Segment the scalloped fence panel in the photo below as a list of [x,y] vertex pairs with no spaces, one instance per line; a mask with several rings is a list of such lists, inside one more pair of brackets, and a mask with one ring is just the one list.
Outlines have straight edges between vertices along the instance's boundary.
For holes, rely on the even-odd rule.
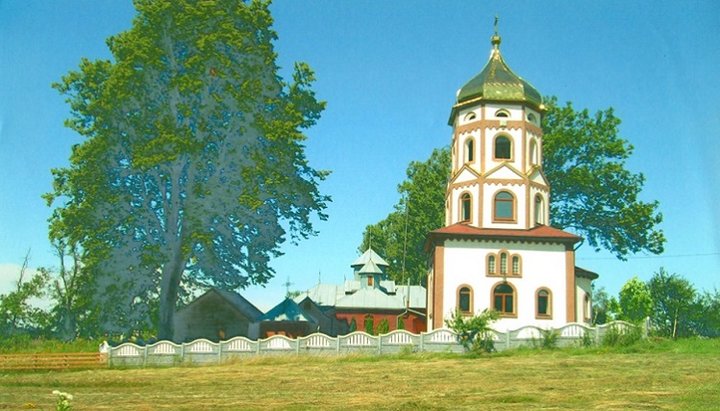
[[[360,353],[375,354],[388,354],[408,351],[417,352],[464,352],[463,346],[459,343],[457,334],[448,329],[439,329],[414,335],[405,330],[397,330],[377,336],[358,331],[342,336],[334,337],[319,333],[293,339],[282,335],[275,335],[265,339],[251,340],[245,337],[235,337],[218,343],[203,339],[181,344],[165,341],[146,346],[140,346],[130,343],[125,343],[108,349],[108,365],[117,366],[173,365],[183,363],[218,363],[230,359],[261,355],[330,355]],[[496,351],[525,346],[537,346],[541,343],[544,333],[551,331],[557,333],[559,346],[581,345],[589,339],[595,343],[601,342],[604,335],[612,328],[620,332],[627,332],[638,326],[622,321],[617,321],[612,323],[594,327],[579,323],[570,323],[556,329],[544,329],[534,326],[527,326],[514,330],[505,331],[489,330],[485,336],[493,340]]]

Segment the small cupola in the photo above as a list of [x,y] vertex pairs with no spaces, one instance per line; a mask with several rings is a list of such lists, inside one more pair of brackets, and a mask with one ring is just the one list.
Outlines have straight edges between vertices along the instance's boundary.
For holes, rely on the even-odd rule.
[[351,264],[352,269],[353,268],[355,280],[360,281],[361,288],[380,288],[380,281],[386,280],[386,274],[385,270],[390,265],[372,249],[368,248],[360,257]]

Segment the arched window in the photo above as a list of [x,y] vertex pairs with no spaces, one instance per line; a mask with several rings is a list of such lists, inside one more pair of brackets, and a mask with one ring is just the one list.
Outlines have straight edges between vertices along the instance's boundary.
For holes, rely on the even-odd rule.
[[471,112],[465,115],[464,119],[466,122],[469,121],[474,120],[476,118],[476,114],[473,112]]
[[461,216],[460,222],[467,222],[471,220],[472,201],[471,197],[469,193],[464,193],[461,197],[461,208],[460,212]]
[[508,118],[510,117],[510,113],[506,110],[505,109],[501,109],[497,111],[496,110],[495,116],[499,118]]
[[513,316],[516,314],[515,305],[516,298],[515,297],[515,291],[509,283],[501,283],[493,288],[493,308],[502,316]]
[[458,302],[457,308],[460,312],[465,313],[472,313],[472,290],[469,286],[463,285],[458,290]]
[[533,138],[530,143],[529,148],[530,164],[533,165],[537,165],[539,164],[538,157],[538,149],[536,141]]
[[514,276],[518,276],[521,274],[521,270],[520,257],[517,255],[513,255],[511,260],[512,262],[512,275]]
[[512,145],[510,138],[506,136],[498,136],[495,140],[495,149],[494,151],[495,155],[495,159],[504,160],[511,159]]
[[496,274],[496,258],[494,254],[492,254],[488,256],[488,274],[492,275]]
[[551,308],[552,306],[551,298],[551,294],[549,290],[544,288],[542,288],[537,291],[536,296],[536,317],[541,318],[551,318],[552,314]]
[[545,225],[544,211],[545,207],[544,206],[544,202],[542,196],[538,194],[535,198],[534,211],[535,225]]
[[508,271],[508,254],[505,252],[501,252],[500,255],[500,273],[503,275],[507,275]]
[[474,159],[474,140],[470,137],[465,143],[465,162],[472,162]]
[[531,113],[530,112],[527,116],[528,121],[532,123],[537,125],[538,124],[537,117],[535,114]]
[[514,221],[514,196],[509,192],[505,191],[501,191],[495,195],[494,202],[494,221]]

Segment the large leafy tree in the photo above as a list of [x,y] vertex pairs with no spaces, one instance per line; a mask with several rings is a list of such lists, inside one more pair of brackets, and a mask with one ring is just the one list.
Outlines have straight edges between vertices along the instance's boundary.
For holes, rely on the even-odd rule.
[[371,246],[390,262],[389,276],[399,282],[404,283],[409,280],[412,284],[421,284],[425,277],[426,257],[423,249],[425,237],[430,230],[441,227],[444,220],[445,187],[449,175],[450,155],[448,148],[434,150],[426,162],[413,161],[407,168],[407,179],[398,186],[401,198],[387,218],[373,225],[368,226],[363,235],[363,241],[360,247],[361,251]]
[[648,286],[637,277],[633,277],[623,285],[619,293],[619,304],[621,312],[621,318],[627,320],[634,322],[639,322],[644,320],[648,317],[652,315],[653,305],[653,301]]
[[662,335],[672,337],[686,337],[696,334],[697,318],[703,311],[701,302],[693,285],[686,279],[676,274],[671,274],[661,267],[647,283],[653,302],[653,314],[651,319],[656,331]]
[[[570,102],[560,107],[555,97],[545,98],[547,110],[543,118],[543,165],[545,174],[551,185],[551,225],[572,231],[585,238],[589,245],[596,249],[605,248],[622,260],[632,253],[643,252],[662,253],[665,238],[658,226],[662,220],[657,201],[645,202],[638,198],[644,183],[644,175],[626,170],[625,162],[632,153],[633,147],[619,135],[619,120],[610,109],[598,112],[592,117],[587,110],[576,111]],[[420,283],[425,276],[426,258],[422,247],[428,232],[444,225],[445,190],[451,167],[449,148],[445,147],[434,151],[426,162],[412,162],[408,168],[407,179],[398,186],[401,197],[394,210],[383,220],[366,228],[360,248],[364,249],[372,242],[373,248],[396,265],[390,267],[390,276],[403,281],[410,278],[413,283]],[[404,275],[400,267],[403,258],[406,262]]]
[[619,136],[620,119],[615,116],[612,108],[599,111],[591,116],[586,108],[577,112],[569,102],[564,106],[559,106],[555,97],[545,98],[547,110],[543,118],[543,170],[552,187],[550,207],[553,226],[574,231],[583,237],[596,250],[603,248],[611,252],[620,259],[624,259],[630,254],[645,251],[657,254],[662,253],[665,240],[664,234],[658,227],[662,220],[658,201],[644,202],[638,198],[646,178],[640,173],[633,173],[625,168],[625,163],[633,151],[633,146]]
[[267,282],[274,275],[268,260],[280,254],[279,246],[288,236],[294,241],[313,235],[312,216],[322,217],[328,198],[319,193],[318,184],[326,174],[310,167],[304,154],[302,130],[314,125],[324,107],[310,88],[314,75],[306,64],[296,63],[292,83],[280,79],[272,42],[276,39],[267,1],[136,0],[137,15],[130,29],[107,40],[114,61],[82,59],[79,69],[64,76],[56,88],[67,97],[73,115],[66,123],[86,139],[73,148],[69,167],[54,170],[54,191],[46,199],[59,205],[51,222],[51,236],[81,247],[83,264],[91,277],[106,329],[127,330],[158,307],[159,338],[172,337],[174,311],[185,286],[199,284],[234,289]]

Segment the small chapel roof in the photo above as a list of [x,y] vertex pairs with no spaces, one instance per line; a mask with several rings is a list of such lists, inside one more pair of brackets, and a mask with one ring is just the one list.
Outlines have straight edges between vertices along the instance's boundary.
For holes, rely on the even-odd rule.
[[577,242],[581,241],[581,237],[575,235],[553,227],[541,225],[527,230],[521,229],[503,229],[481,228],[462,223],[458,223],[429,232],[428,242],[434,239],[447,238],[467,238],[490,239],[525,240],[543,241],[567,243],[573,244]]
[[360,274],[383,274],[383,272],[374,261],[370,260],[357,272]]
[[538,90],[525,80],[513,72],[504,60],[500,52],[501,39],[496,30],[490,41],[493,47],[489,59],[482,71],[465,84],[457,93],[457,103],[452,110],[449,122],[451,126],[459,107],[478,101],[518,102],[529,104],[537,109],[542,111],[542,97]]
[[287,298],[257,319],[260,321],[312,321],[313,319],[302,309],[298,303],[289,298]]
[[389,265],[386,261],[375,252],[372,248],[368,248],[362,255],[351,264],[351,267],[361,266],[365,266],[368,262],[372,262],[378,266],[383,266],[388,267]]

